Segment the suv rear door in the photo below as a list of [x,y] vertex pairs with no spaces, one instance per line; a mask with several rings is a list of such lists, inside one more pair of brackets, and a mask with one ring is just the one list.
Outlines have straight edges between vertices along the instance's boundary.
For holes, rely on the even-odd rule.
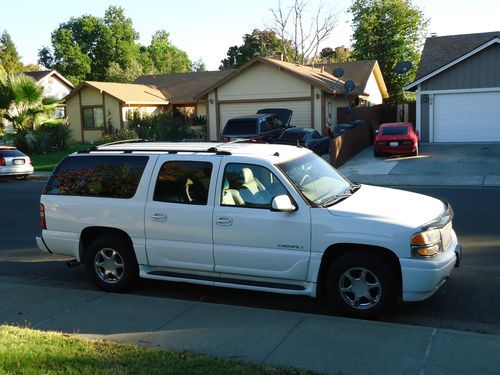
[[216,179],[221,157],[211,156],[164,155],[159,158],[154,170],[145,211],[145,223],[146,247],[149,264],[154,266],[203,271],[214,271],[213,250],[212,220]]

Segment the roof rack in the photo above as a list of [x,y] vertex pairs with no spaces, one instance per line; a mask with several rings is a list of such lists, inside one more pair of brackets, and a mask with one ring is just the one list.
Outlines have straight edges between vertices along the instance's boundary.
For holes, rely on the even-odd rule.
[[136,152],[164,152],[169,154],[186,153],[212,153],[218,155],[231,155],[231,152],[217,149],[216,147],[211,147],[207,149],[176,149],[160,148],[138,149],[112,149],[104,150],[97,147],[87,149],[78,151],[77,154],[87,154],[93,152],[108,152],[112,151],[117,152],[122,152],[126,154],[130,154]]

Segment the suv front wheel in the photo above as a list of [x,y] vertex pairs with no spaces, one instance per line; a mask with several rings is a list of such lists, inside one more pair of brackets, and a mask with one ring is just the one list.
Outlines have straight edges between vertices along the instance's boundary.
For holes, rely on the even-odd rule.
[[90,277],[96,286],[101,289],[108,292],[121,292],[130,288],[138,278],[139,271],[136,259],[133,253],[133,250],[128,242],[120,238],[110,236],[98,238],[91,242],[88,248],[85,261],[87,271]]
[[384,257],[369,251],[352,251],[342,255],[334,261],[330,267],[327,277],[327,295],[330,303],[344,314],[350,316],[364,319],[377,317],[397,301],[397,279],[396,274],[389,263]]

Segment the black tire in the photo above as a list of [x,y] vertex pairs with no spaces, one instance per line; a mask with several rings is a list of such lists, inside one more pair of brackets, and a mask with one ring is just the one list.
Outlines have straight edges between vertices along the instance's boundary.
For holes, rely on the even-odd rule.
[[[364,319],[372,319],[381,315],[397,301],[400,281],[390,262],[383,256],[372,251],[363,251],[353,250],[342,255],[332,263],[328,272],[326,282],[326,288],[328,303],[336,310],[347,316]],[[349,291],[349,286],[357,289],[357,293]],[[358,282],[356,286],[352,283],[352,279]],[[340,288],[345,288],[343,293]],[[364,295],[370,295],[370,299]],[[363,296],[359,297],[362,292]]]
[[[129,242],[119,237],[113,236],[103,236],[93,240],[88,247],[85,257],[85,263],[87,271],[91,279],[99,289],[109,292],[123,292],[128,290],[134,285],[138,278],[139,274],[139,267],[132,247]],[[98,262],[102,263],[106,263],[99,267]]]

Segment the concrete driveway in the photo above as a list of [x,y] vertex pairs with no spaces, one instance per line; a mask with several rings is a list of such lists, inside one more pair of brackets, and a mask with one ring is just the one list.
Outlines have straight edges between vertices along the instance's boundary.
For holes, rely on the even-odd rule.
[[420,156],[408,157],[390,156],[375,158],[371,147],[364,150],[339,169],[343,174],[353,181],[358,182],[378,185],[409,186],[466,186],[485,187],[500,186],[500,143],[480,143],[476,144],[420,144]]

